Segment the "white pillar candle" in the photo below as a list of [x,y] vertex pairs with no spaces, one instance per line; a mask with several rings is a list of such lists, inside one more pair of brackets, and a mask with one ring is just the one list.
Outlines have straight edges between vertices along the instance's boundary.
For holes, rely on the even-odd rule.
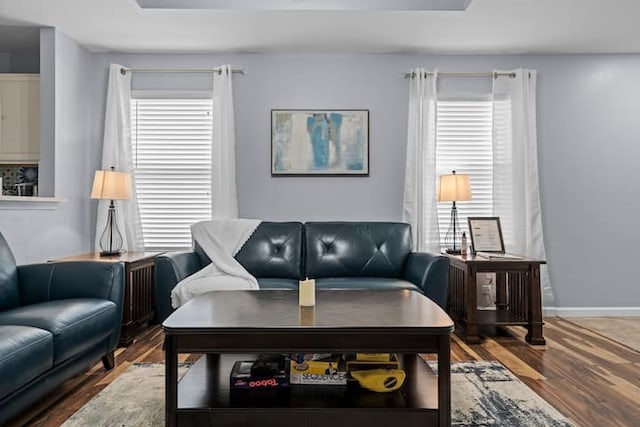
[[315,306],[315,279],[304,280],[299,282],[299,306]]

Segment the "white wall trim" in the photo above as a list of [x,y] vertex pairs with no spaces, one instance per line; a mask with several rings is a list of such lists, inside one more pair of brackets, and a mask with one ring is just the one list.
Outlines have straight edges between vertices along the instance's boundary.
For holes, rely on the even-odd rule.
[[55,210],[59,203],[67,202],[67,199],[62,198],[30,196],[0,196],[0,210]]
[[617,316],[640,316],[640,307],[543,307],[543,315],[546,316],[573,317],[594,317]]

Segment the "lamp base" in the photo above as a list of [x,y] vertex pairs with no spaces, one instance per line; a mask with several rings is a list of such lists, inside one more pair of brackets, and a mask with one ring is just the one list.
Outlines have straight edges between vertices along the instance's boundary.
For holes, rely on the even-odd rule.
[[117,250],[119,251],[103,251],[99,253],[100,257],[104,257],[119,256],[123,254],[125,252],[121,250]]
[[446,249],[445,253],[455,255],[459,255],[461,254],[461,250]]

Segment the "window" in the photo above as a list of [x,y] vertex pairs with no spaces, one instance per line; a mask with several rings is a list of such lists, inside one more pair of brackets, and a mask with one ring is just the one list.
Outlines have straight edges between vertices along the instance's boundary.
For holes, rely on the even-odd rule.
[[[492,101],[488,99],[466,99],[462,100],[439,100],[437,104],[436,138],[436,175],[450,174],[453,169],[458,173],[469,175],[473,200],[457,203],[458,215],[462,228],[468,234],[466,218],[470,216],[491,216],[493,211],[492,202],[493,169],[492,136]],[[442,242],[450,223],[451,202],[438,202],[438,218]]]
[[134,173],[145,247],[146,250],[167,250],[191,247],[190,224],[211,218],[211,169],[212,99],[138,99],[131,101],[131,133]]

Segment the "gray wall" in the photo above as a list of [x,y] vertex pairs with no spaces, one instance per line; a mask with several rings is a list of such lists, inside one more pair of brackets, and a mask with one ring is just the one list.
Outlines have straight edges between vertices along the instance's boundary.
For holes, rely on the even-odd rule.
[[[552,304],[562,308],[640,307],[640,285],[628,265],[633,265],[640,231],[630,220],[640,207],[634,166],[640,154],[640,79],[640,55],[546,55],[498,56],[247,54],[225,55],[132,54],[90,54],[62,35],[55,43],[55,116],[55,192],[56,196],[69,197],[69,203],[53,212],[0,213],[0,226],[23,262],[88,250],[91,246],[95,208],[88,198],[92,170],[99,168],[108,64],[114,62],[133,67],[205,67],[227,63],[248,70],[248,75],[234,78],[237,145],[238,188],[241,216],[275,220],[350,219],[399,220],[401,216],[407,121],[408,83],[401,75],[414,66],[451,71],[479,71],[525,67],[539,69],[538,102],[539,157],[543,219],[550,274],[557,298]],[[361,108],[370,110],[371,176],[366,178],[271,178],[270,173],[270,110],[274,108]],[[142,75],[134,75],[133,89],[211,89],[211,75]],[[491,79],[444,78],[440,85],[441,92],[490,93]]]
[[[630,269],[617,267],[634,264],[640,232],[629,220],[640,209],[635,164],[640,156],[640,55],[447,56],[437,55],[337,55],[285,54],[185,55],[95,54],[93,64],[94,84],[93,145],[92,164],[98,167],[108,63],[114,62],[133,67],[204,67],[227,63],[247,69],[248,75],[234,78],[239,203],[241,216],[275,220],[347,219],[400,220],[401,214],[406,140],[408,83],[401,75],[414,66],[451,71],[483,71],[524,67],[538,69],[538,132],[543,222],[550,274],[556,297],[555,302],[545,302],[558,307],[640,307],[640,288],[637,277]],[[270,112],[271,108],[361,108],[370,110],[371,177],[366,178],[271,178],[270,173]],[[133,78],[133,89],[211,89],[211,76],[189,75],[139,75]],[[491,80],[486,78],[450,78],[442,78],[439,90],[446,93],[491,93]]]
[[[19,263],[31,263],[87,251],[90,247],[91,232],[89,228],[89,193],[91,184],[88,160],[91,109],[90,94],[91,74],[86,71],[91,69],[91,54],[65,35],[53,29],[44,29],[42,36],[49,60],[44,62],[41,77],[41,84],[45,97],[42,104],[43,116],[42,142],[49,154],[44,157],[55,162],[55,196],[68,199],[52,210],[6,210],[0,203],[0,231],[5,235]],[[51,147],[55,142],[55,152]]]

